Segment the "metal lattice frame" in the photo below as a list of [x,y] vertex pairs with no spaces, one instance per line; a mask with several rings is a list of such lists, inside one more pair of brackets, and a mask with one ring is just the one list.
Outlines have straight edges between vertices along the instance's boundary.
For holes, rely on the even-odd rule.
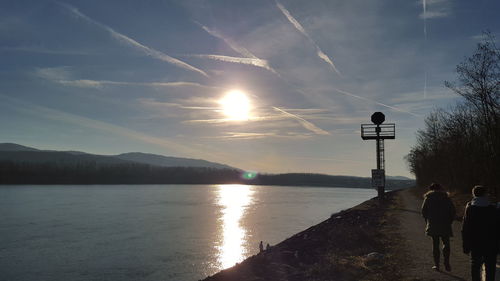
[[372,124],[361,124],[361,136],[363,140],[389,139],[395,139],[395,124],[393,123],[389,123],[385,124],[378,125]]

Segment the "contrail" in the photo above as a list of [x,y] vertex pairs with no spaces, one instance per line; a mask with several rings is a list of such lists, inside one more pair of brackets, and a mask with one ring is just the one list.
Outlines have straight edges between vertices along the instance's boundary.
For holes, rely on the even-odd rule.
[[330,133],[320,128],[308,121],[304,119],[299,116],[295,115],[277,107],[275,107],[273,106],[272,108],[282,113],[287,116],[291,117],[299,121],[303,127],[319,135],[330,135]]
[[55,82],[65,85],[80,87],[85,88],[97,88],[108,85],[113,86],[135,86],[158,87],[194,87],[210,89],[218,89],[218,87],[208,86],[197,83],[191,82],[185,82],[181,81],[175,82],[134,82],[120,81],[98,80],[94,80],[80,79],[78,80],[55,80]]
[[257,58],[235,57],[219,55],[205,54],[200,54],[198,55],[188,55],[186,56],[193,57],[204,58],[221,61],[226,62],[237,63],[251,65],[263,68],[268,70],[276,74],[278,74],[275,70],[271,68],[266,60],[261,59]]
[[183,68],[187,70],[198,72],[206,77],[209,77],[207,73],[202,70],[188,64],[182,61],[167,55],[159,51],[146,46],[125,35],[120,33],[116,31],[110,27],[103,24],[95,20],[90,18],[82,13],[76,8],[67,4],[58,2],[58,4],[66,9],[79,18],[83,19],[88,22],[106,30],[111,34],[111,36],[121,42],[131,46],[141,51],[146,54],[146,55],[177,66]]
[[197,24],[204,30],[211,35],[225,42],[231,49],[240,54],[249,58],[260,59],[257,57],[245,48],[241,46],[240,47],[237,43],[221,34],[216,30],[211,29],[195,21],[196,25]]
[[420,118],[422,117],[414,113],[400,109],[396,107],[381,103],[367,98],[350,93],[342,90],[337,89],[333,89],[336,91],[343,94],[359,99],[371,102],[384,107],[400,112],[406,113],[416,117]]
[[319,47],[316,43],[308,34],[303,27],[290,13],[283,5],[276,1],[276,5],[294,27],[309,40],[311,44],[315,47],[318,57],[327,63],[338,75],[342,76],[342,75],[333,62]]
[[211,29],[195,21],[201,28],[211,35],[223,41],[233,50],[246,58],[242,60],[237,60],[242,58],[228,57],[230,56],[208,55],[212,57],[205,57],[208,58],[223,61],[229,62],[238,63],[248,64],[264,68],[280,76],[269,64],[267,60],[261,59],[256,56],[245,48],[239,45],[232,40],[224,36],[216,30]]
[[427,96],[427,72],[425,72],[424,83],[424,97],[426,100]]
[[427,38],[427,28],[426,21],[427,17],[426,6],[426,0],[422,0],[423,7],[423,11],[424,27],[424,37],[426,41]]

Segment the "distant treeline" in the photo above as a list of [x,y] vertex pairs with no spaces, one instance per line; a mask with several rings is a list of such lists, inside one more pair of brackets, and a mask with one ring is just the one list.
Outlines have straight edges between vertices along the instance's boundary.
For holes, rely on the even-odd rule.
[[498,195],[500,183],[500,51],[495,44],[495,40],[491,34],[486,33],[485,38],[478,46],[476,52],[469,58],[457,66],[458,83],[445,82],[445,86],[464,98],[449,110],[437,109],[428,116],[425,121],[425,128],[417,132],[417,143],[406,158],[412,171],[416,177],[418,185],[427,185],[433,182],[439,182],[451,189],[457,189],[468,193],[474,185],[481,184],[488,186]]
[[[162,167],[145,164],[101,164],[94,162],[85,162],[73,164],[48,162],[44,163],[0,161],[0,184],[242,184],[265,185],[314,186],[348,187],[361,188],[370,188],[372,179],[359,177],[320,175],[322,174],[291,173],[287,174],[258,174],[252,179],[244,179],[242,171],[233,169],[222,169],[199,167]],[[398,180],[388,180],[387,189],[411,187],[414,181]]]

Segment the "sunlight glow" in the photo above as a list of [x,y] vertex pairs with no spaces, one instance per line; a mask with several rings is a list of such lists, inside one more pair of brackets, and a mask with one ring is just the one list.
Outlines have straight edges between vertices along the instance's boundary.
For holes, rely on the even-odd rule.
[[246,94],[239,90],[230,90],[222,99],[218,101],[222,108],[222,112],[231,120],[237,121],[248,120],[250,117],[250,113],[251,107],[250,102]]
[[222,240],[221,244],[218,248],[219,252],[219,261],[222,270],[223,269],[230,267],[243,260],[248,251],[244,247],[244,243],[247,239],[247,232],[241,225],[241,220],[245,212],[247,207],[253,200],[253,195],[254,191],[251,185],[218,185],[218,205],[222,207],[222,215],[221,219],[222,227]]

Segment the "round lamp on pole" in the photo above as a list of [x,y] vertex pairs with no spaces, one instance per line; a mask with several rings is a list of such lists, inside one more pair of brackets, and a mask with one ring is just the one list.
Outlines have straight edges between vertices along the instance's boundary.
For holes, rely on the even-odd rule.
[[372,122],[377,125],[381,125],[385,120],[385,115],[381,112],[376,112],[372,114],[371,119]]

